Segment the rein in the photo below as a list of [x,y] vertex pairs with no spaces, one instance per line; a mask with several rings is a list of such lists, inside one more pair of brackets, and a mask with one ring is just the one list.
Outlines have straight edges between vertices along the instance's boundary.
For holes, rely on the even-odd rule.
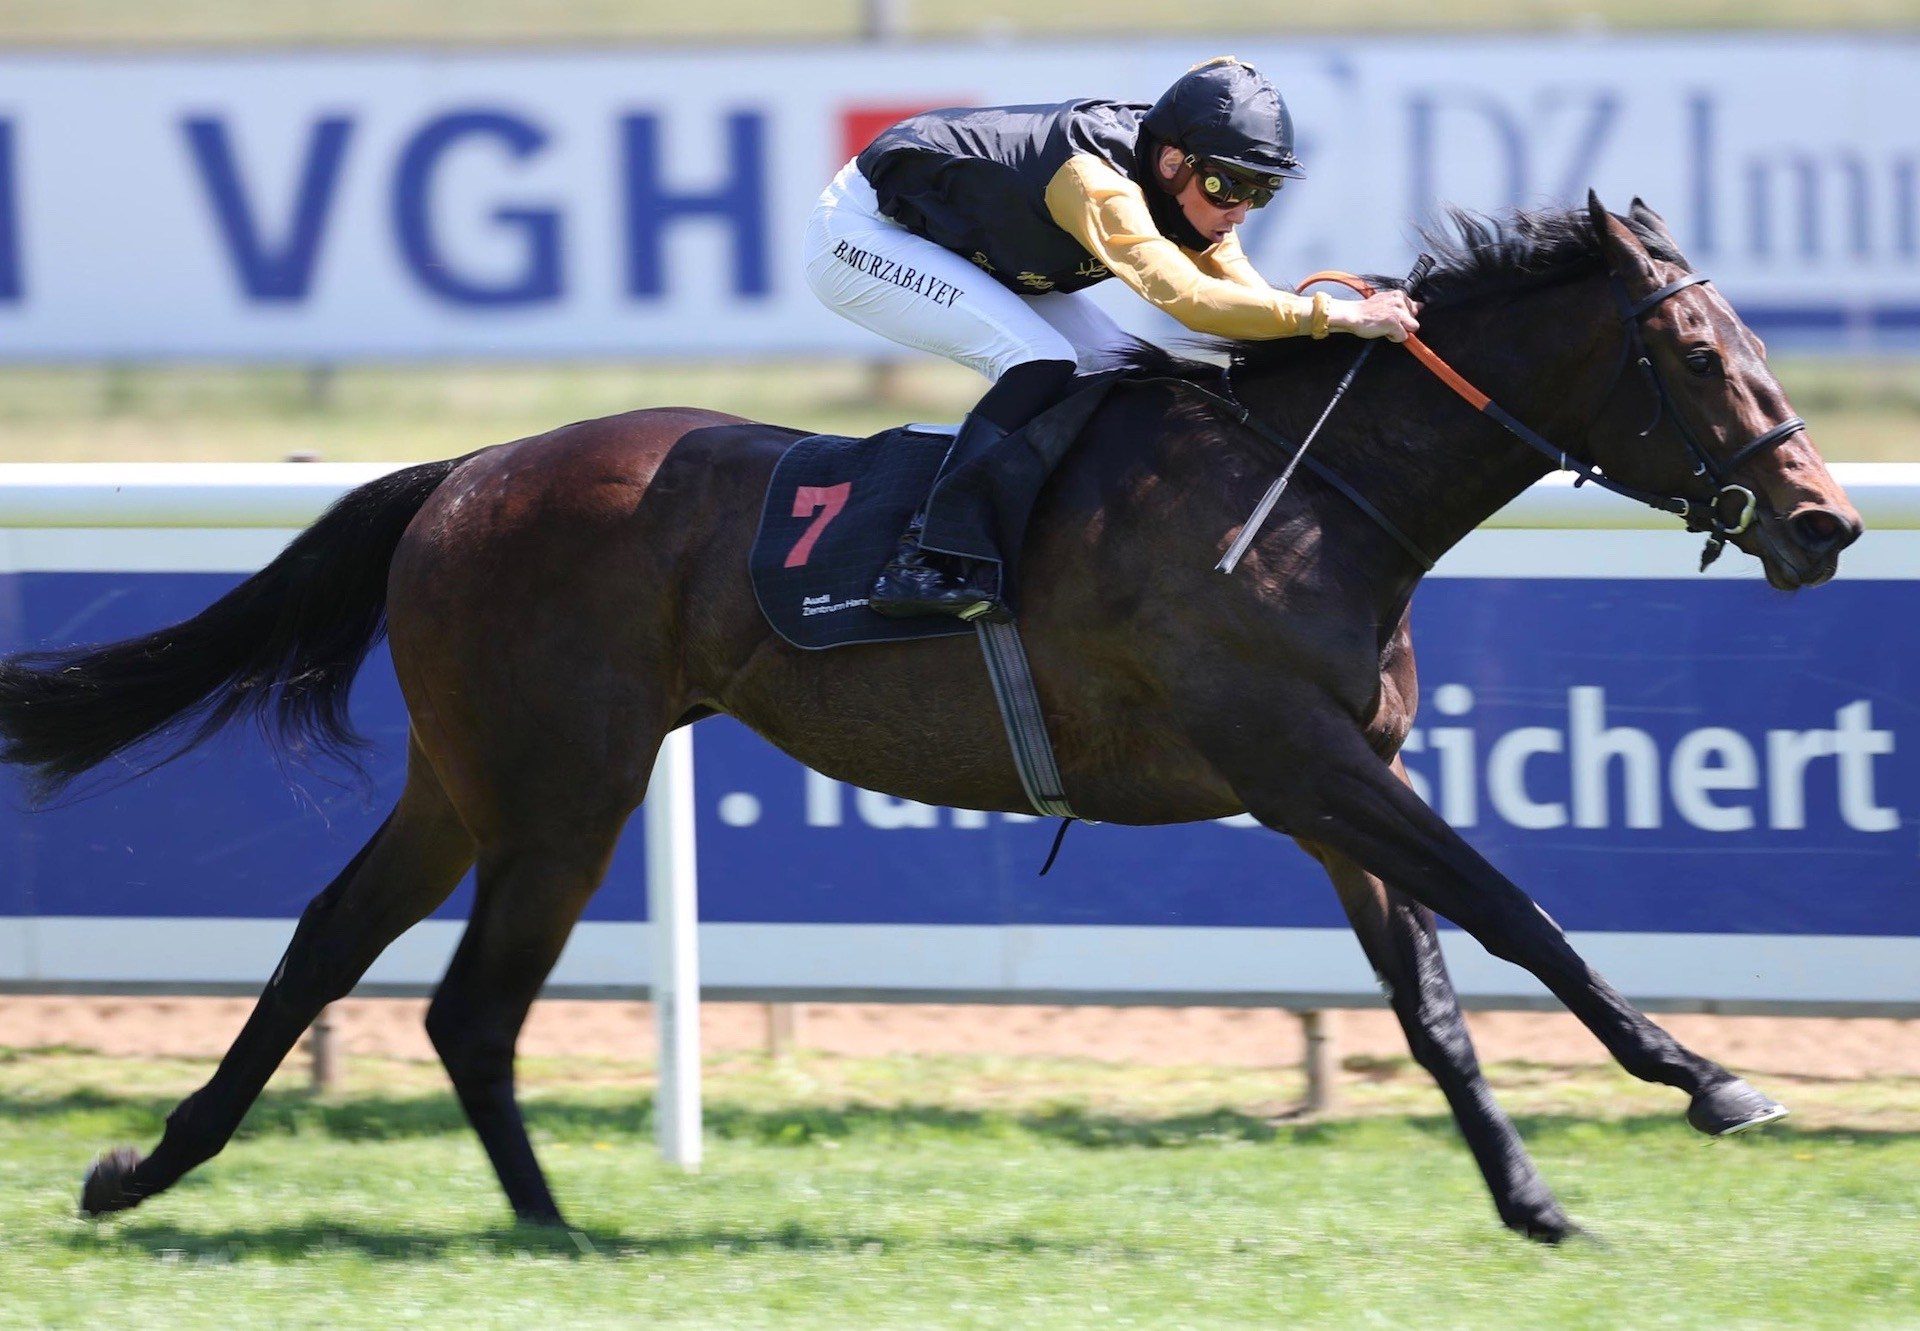
[[[1252,414],[1250,409],[1236,398],[1216,392],[1191,380],[1168,377],[1167,382],[1205,398],[1216,409],[1244,428],[1290,455],[1289,471],[1294,464],[1302,465],[1339,493],[1378,526],[1426,571],[1432,571],[1436,560],[1430,556],[1357,489],[1329,467]],[[1258,525],[1254,519],[1245,525],[1248,532]]]
[[[1711,280],[1703,274],[1688,274],[1634,302],[1618,274],[1609,270],[1609,281],[1626,335],[1620,361],[1605,396],[1610,397],[1630,361],[1640,367],[1655,395],[1655,413],[1639,437],[1648,435],[1670,413],[1695,464],[1693,475],[1711,479],[1717,488],[1712,498],[1705,501],[1641,489],[1609,477],[1599,467],[1573,456],[1528,427],[1456,371],[1415,335],[1399,344],[1454,393],[1563,470],[1576,474],[1575,486],[1592,483],[1627,498],[1682,518],[1688,530],[1709,534],[1699,565],[1703,572],[1722,553],[1728,537],[1748,530],[1757,513],[1755,492],[1732,481],[1733,472],[1750,459],[1807,427],[1797,415],[1767,429],[1722,463],[1702,443],[1674,402],[1646,347],[1640,321],[1678,292]],[[1368,516],[1426,571],[1436,562],[1350,485],[1255,417],[1235,399],[1192,386],[1240,424],[1294,455],[1289,467],[1302,462]],[[1367,298],[1378,290],[1363,278],[1340,270],[1322,270],[1300,281],[1297,292],[1320,282],[1341,284]],[[1236,546],[1245,549],[1272,505],[1264,502],[1244,527]],[[1731,523],[1722,518],[1723,500],[1736,499],[1740,511]],[[1222,560],[1221,569],[1230,571],[1235,560]]]

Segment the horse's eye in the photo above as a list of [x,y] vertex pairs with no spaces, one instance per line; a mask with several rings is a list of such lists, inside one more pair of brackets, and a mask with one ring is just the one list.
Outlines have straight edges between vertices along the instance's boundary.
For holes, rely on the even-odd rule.
[[1719,368],[1720,360],[1718,353],[1712,349],[1703,347],[1690,350],[1685,357],[1686,365],[1692,373],[1704,376],[1712,374]]

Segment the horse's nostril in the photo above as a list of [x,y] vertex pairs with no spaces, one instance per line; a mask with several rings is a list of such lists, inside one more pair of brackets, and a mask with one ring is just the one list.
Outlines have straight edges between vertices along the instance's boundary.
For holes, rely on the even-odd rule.
[[1795,516],[1793,523],[1796,533],[1802,540],[1810,544],[1833,539],[1839,528],[1838,520],[1832,514],[1818,510],[1811,510]]
[[1812,554],[1822,555],[1849,545],[1859,534],[1859,525],[1830,510],[1818,508],[1809,508],[1793,515],[1788,524],[1798,544]]

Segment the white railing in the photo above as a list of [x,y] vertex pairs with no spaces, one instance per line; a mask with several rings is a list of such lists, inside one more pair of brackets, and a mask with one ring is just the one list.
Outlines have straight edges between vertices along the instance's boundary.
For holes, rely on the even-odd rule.
[[[273,463],[267,464],[167,463],[0,464],[0,527],[289,528],[307,525],[345,492],[408,463]],[[1491,529],[1672,529],[1672,517],[1590,488],[1575,489],[1572,475],[1559,474],[1540,481],[1484,524]],[[1871,529],[1920,529],[1920,463],[1839,463],[1831,467]]]

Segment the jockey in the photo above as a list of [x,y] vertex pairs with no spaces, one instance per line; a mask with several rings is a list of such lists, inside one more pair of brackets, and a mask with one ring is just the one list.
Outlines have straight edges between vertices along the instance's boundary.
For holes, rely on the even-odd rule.
[[[1417,330],[1416,307],[1398,290],[1350,302],[1269,287],[1243,254],[1234,228],[1302,171],[1294,156],[1292,118],[1275,88],[1255,70],[1229,56],[1196,65],[1151,106],[1091,99],[1056,104],[934,110],[902,121],[879,134],[824,190],[806,228],[805,261],[810,289],[834,311],[897,342],[943,355],[977,370],[993,384],[965,419],[941,467],[942,478],[991,449],[1059,399],[1076,370],[1092,370],[1131,339],[1080,290],[1112,276],[1195,332],[1246,340],[1345,333],[1400,341]],[[947,509],[940,481],[871,591],[870,607],[881,614],[1005,617],[998,556]]]

